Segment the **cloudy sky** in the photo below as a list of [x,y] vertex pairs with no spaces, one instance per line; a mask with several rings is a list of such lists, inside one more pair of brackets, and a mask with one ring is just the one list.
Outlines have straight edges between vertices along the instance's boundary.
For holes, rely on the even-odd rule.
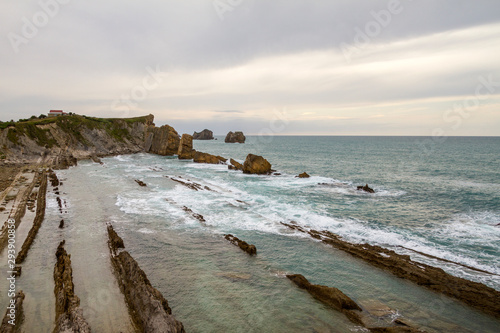
[[123,117],[154,114],[157,125],[170,124],[182,133],[208,128],[221,135],[231,130],[243,130],[246,134],[364,135],[500,135],[500,0],[365,0],[148,0],[144,1],[114,0],[27,0],[23,1],[1,1],[0,9],[0,120],[25,118],[57,109],[98,117]]

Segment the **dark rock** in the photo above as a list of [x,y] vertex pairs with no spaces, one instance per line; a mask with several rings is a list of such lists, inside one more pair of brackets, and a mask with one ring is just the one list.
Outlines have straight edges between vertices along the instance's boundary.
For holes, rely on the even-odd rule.
[[203,223],[207,222],[206,221],[202,215],[194,212],[189,208],[185,206],[183,206],[183,210],[191,214],[194,218]]
[[361,190],[369,193],[375,193],[375,191],[366,184],[365,186],[357,186],[357,190]]
[[138,185],[142,187],[146,187],[148,185],[140,180],[137,180],[137,178],[135,181]]
[[111,224],[107,223],[108,239],[108,244],[112,253],[115,254],[117,253],[118,249],[123,249],[125,248],[123,239],[115,232]]
[[261,156],[250,154],[249,154],[246,159],[243,165],[243,173],[250,174],[270,174],[271,170],[271,165],[266,159]]
[[201,185],[197,183],[193,182],[188,182],[172,177],[164,176],[178,183],[191,189],[196,191],[203,190],[204,188],[208,190],[212,190],[206,186],[204,187]]
[[193,139],[196,140],[212,140],[214,139],[213,134],[213,132],[207,129],[204,129],[204,130],[198,133],[199,132],[194,132],[193,135]]
[[217,164],[224,164],[224,161],[220,159],[222,158],[219,156],[217,156],[197,151],[194,156],[193,162],[198,163]]
[[23,309],[23,303],[25,296],[21,289],[16,295],[14,299],[15,303],[14,307],[15,315],[15,326],[8,322],[12,320],[9,315],[10,313],[10,309],[7,310],[1,324],[0,329],[0,333],[13,333],[20,332],[20,327],[22,323],[24,318]]
[[179,135],[174,128],[168,125],[165,125],[161,127],[148,127],[146,135],[145,151],[160,155],[167,156],[171,156],[178,153],[180,141]]
[[282,175],[280,174],[282,173],[273,173],[273,175],[278,176]]
[[228,143],[245,143],[246,138],[243,133],[244,132],[238,131],[233,133],[231,130],[226,136],[225,138],[225,142]]
[[100,158],[95,155],[93,155],[92,154],[91,159],[94,163],[96,163],[103,165],[104,164]]
[[181,138],[177,154],[179,159],[193,159],[196,152],[197,151],[193,149],[193,136],[192,136],[188,134],[183,134]]
[[122,243],[118,240],[119,236],[114,231],[111,225],[108,224],[109,245],[111,254],[111,259],[116,277],[129,309],[130,316],[140,332],[163,333],[184,333],[183,324],[175,319],[169,306],[168,302],[158,290],[152,286],[145,273],[127,251],[122,251],[116,255],[117,246],[121,247]]
[[255,255],[257,254],[257,250],[255,246],[256,245],[249,244],[246,242],[241,240],[234,236],[230,234],[226,234],[228,235],[225,235],[225,239],[229,241],[234,245],[238,246],[239,247],[250,255]]
[[310,178],[310,174],[309,176],[306,172],[304,172],[300,174],[296,177],[301,178]]
[[228,165],[228,168],[231,170],[243,170],[243,165],[240,163],[231,158],[230,161],[231,165]]
[[64,240],[59,245],[56,253],[57,261],[54,270],[54,277],[55,285],[54,290],[56,301],[56,319],[55,328],[53,332],[58,333],[69,332],[90,333],[91,331],[90,327],[84,318],[82,310],[79,306],[80,304],[80,300],[74,292],[74,286],[72,278],[72,272],[70,255],[68,255],[64,248]]

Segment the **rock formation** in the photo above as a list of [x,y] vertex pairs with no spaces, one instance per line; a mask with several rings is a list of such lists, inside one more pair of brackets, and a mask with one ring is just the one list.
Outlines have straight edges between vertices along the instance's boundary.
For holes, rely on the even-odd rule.
[[193,139],[196,140],[212,140],[214,139],[213,134],[213,132],[207,129],[204,129],[204,130],[198,133],[199,132],[194,132],[193,135]]
[[231,158],[230,161],[231,165],[228,165],[228,169],[233,170],[243,170],[243,165]]
[[375,191],[366,184],[365,186],[357,186],[357,190],[364,191],[368,193],[375,193]]
[[180,138],[176,130],[172,127],[168,125],[166,125],[159,127],[148,127],[146,131],[145,144],[145,151],[156,154],[166,156],[171,156],[178,153],[180,141]]
[[305,172],[304,172],[300,174],[296,177],[301,178],[310,178],[310,175]]
[[179,159],[193,159],[196,152],[193,148],[193,136],[192,136],[188,134],[183,134],[181,138],[177,154]]
[[197,163],[220,164],[224,164],[224,158],[206,153],[200,152],[197,151],[194,155],[193,161]]
[[68,255],[64,248],[64,240],[59,245],[56,253],[57,261],[54,270],[54,277],[55,285],[54,290],[56,301],[56,326],[53,332],[56,333],[77,332],[82,333],[90,333],[91,331],[90,327],[84,318],[82,310],[79,306],[80,304],[80,300],[74,292],[74,286],[72,278],[72,272],[70,255]]
[[231,130],[226,136],[225,138],[225,142],[228,143],[245,143],[246,138],[243,133],[244,132],[238,131],[233,133]]
[[123,240],[117,235],[109,223],[107,227],[109,240],[108,244],[110,249],[112,263],[117,280],[124,295],[129,308],[129,312],[133,321],[141,332],[160,333],[184,333],[183,324],[175,319],[169,306],[167,301],[159,291],[152,286],[145,273],[127,251],[119,251],[119,249],[124,248]]
[[250,255],[255,255],[257,254],[257,250],[255,246],[256,245],[249,244],[246,242],[241,240],[234,236],[230,234],[226,234],[228,235],[225,235],[225,239],[232,243],[232,244],[237,246],[241,249],[246,252]]
[[266,159],[261,156],[250,154],[249,154],[246,159],[243,165],[243,173],[250,174],[270,174],[271,172],[271,165]]
[[[13,333],[20,332],[20,327],[24,317],[23,310],[23,303],[25,296],[21,289],[12,300],[14,301],[14,309],[7,308],[7,310],[0,326],[0,333]],[[8,307],[9,307],[13,304],[9,303]]]
[[143,187],[147,187],[147,184],[140,180],[135,179],[137,180],[134,181],[140,186]]

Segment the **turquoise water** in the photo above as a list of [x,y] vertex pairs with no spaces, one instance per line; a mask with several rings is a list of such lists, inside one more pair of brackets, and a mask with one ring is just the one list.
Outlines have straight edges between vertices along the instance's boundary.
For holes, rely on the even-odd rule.
[[[112,277],[106,246],[106,222],[112,222],[124,241],[127,249],[147,274],[152,284],[163,293],[177,318],[183,322],[187,332],[363,332],[342,315],[322,305],[287,280],[285,274],[301,273],[313,283],[337,287],[364,307],[376,302],[392,308],[386,316],[368,318],[374,326],[384,326],[396,318],[402,318],[429,332],[498,332],[500,322],[455,301],[395,277],[341,252],[282,226],[281,221],[294,221],[303,226],[330,230],[354,242],[368,242],[409,254],[416,260],[441,267],[452,274],[481,282],[500,290],[500,194],[500,175],[499,170],[500,138],[449,138],[426,153],[416,143],[420,138],[364,137],[249,137],[246,144],[225,144],[221,138],[215,141],[195,141],[195,149],[243,161],[248,153],[261,154],[269,160],[280,176],[256,176],[228,170],[227,166],[199,164],[170,157],[142,154],[104,158],[104,166],[82,160],[77,167],[57,172],[64,185],[60,187],[67,211],[63,214],[67,227],[56,236],[53,232],[61,217],[54,196],[48,196],[47,215],[35,248],[34,257],[44,243],[55,243],[53,238],[64,238],[72,258],[76,291],[82,300],[82,308],[91,325],[100,331],[130,330],[130,324],[123,308],[123,300]],[[258,255],[252,258],[223,239],[224,233],[230,233],[257,246]],[[408,252],[402,246],[494,273],[482,273]],[[213,190],[194,191],[171,181],[167,176],[188,178]],[[183,210],[183,205],[203,215],[207,223],[202,224]],[[376,195],[358,192],[355,187],[366,183],[376,190]],[[48,266],[46,279],[50,279],[54,249],[50,249]],[[309,180],[294,177],[305,170],[312,176]],[[37,298],[51,297],[52,290],[38,292]],[[143,180],[148,186],[139,188],[134,179]],[[42,331],[51,331],[50,318]]]

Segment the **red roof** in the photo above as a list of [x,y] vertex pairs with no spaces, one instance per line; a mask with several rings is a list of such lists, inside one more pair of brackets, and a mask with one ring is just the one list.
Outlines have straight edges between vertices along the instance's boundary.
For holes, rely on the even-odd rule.
[[50,113],[63,113],[63,111],[61,110],[50,110]]

